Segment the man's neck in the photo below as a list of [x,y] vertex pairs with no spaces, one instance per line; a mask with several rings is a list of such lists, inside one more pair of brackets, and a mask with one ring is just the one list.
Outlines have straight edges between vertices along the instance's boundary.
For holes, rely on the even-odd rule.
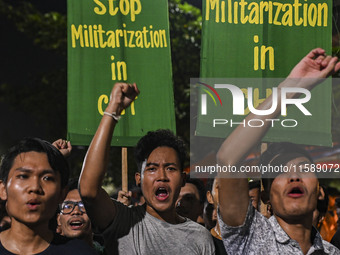
[[276,215],[274,215],[282,229],[287,233],[290,238],[298,242],[302,251],[303,251],[303,254],[307,254],[308,251],[312,245],[311,237],[312,231],[312,215],[311,217],[307,216],[304,216],[302,220],[291,220],[283,219]]
[[7,230],[1,233],[0,238],[2,245],[8,250],[14,253],[19,254],[35,254],[44,251],[48,247],[51,242],[53,238],[53,233],[48,228],[48,223],[40,226],[34,227],[30,227],[26,225],[16,221],[12,219],[11,227]]
[[175,208],[168,210],[164,212],[160,212],[155,210],[155,209],[148,205],[146,205],[146,210],[149,214],[158,219],[166,222],[172,224],[177,224],[182,223],[186,220],[184,218],[178,215],[175,209]]

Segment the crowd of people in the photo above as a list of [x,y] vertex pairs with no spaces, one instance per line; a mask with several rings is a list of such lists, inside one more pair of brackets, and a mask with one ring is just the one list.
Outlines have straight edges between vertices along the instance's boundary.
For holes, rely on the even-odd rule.
[[[69,180],[69,170],[66,159],[72,150],[71,143],[61,139],[52,144],[37,138],[26,138],[11,148],[3,155],[0,170],[0,195],[3,220],[7,217],[8,222],[2,228],[0,234],[0,254],[188,254],[340,254],[340,249],[322,239],[317,229],[327,206],[326,188],[320,187],[317,177],[309,171],[279,173],[269,178],[253,179],[231,173],[220,173],[206,182],[188,177],[183,171],[187,153],[187,149],[182,140],[168,130],[158,130],[150,132],[140,139],[135,148],[135,157],[138,169],[135,175],[138,199],[132,202],[132,192],[119,191],[117,199],[112,198],[101,186],[109,163],[109,150],[115,127],[122,111],[130,105],[139,93],[137,84],[115,83],[111,93],[111,98],[86,154],[79,180]],[[318,48],[313,50],[296,65],[287,78],[277,88],[296,87],[312,90],[323,79],[340,70],[340,64],[335,57],[327,56],[324,50]],[[263,126],[256,128],[239,125],[224,142],[217,153],[217,162],[221,165],[240,166],[253,147],[259,143],[270,127],[269,121]],[[288,143],[271,144],[261,156],[261,164],[293,166],[300,167],[314,163],[312,157],[301,147]],[[278,109],[269,115],[259,116],[250,113],[245,119],[273,119],[280,114],[280,99]],[[269,96],[257,109],[269,109],[273,102]],[[289,94],[289,98],[298,98],[298,92]]]

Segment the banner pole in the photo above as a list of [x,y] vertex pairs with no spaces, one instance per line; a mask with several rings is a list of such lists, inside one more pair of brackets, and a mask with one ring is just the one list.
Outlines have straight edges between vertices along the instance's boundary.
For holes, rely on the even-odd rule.
[[[261,203],[260,201],[260,210],[263,216],[264,215],[268,215],[267,209],[267,205],[263,203],[262,199],[260,199]],[[268,143],[261,143],[261,155],[266,151],[268,147]],[[264,188],[262,182],[262,176],[261,178],[261,186],[260,191],[261,193],[264,192]]]
[[128,192],[128,173],[127,156],[127,147],[122,147],[122,191],[127,192]]

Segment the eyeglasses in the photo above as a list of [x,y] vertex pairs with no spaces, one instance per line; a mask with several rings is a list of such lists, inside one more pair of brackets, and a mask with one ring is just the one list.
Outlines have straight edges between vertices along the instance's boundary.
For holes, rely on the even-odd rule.
[[70,201],[64,201],[60,206],[59,204],[59,208],[62,214],[68,214],[72,213],[76,205],[77,205],[79,209],[82,213],[86,213],[85,207],[82,201],[76,201],[78,202]]

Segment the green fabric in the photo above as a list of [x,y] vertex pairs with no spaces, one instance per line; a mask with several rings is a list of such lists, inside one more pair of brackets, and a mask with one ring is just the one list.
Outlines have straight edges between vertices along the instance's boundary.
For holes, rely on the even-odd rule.
[[[331,54],[332,16],[332,2],[328,0],[318,1],[314,0],[260,1],[203,0],[203,23],[201,61],[201,77],[208,78],[283,78],[287,76],[292,68],[312,49],[318,47],[324,48],[328,54]],[[300,122],[296,128],[284,128],[278,125],[271,129],[263,140],[267,142],[288,141],[304,144],[325,145],[330,146],[332,142],[331,131],[331,82],[329,81],[312,91],[312,98],[306,107],[312,113],[311,117],[302,116],[291,114],[289,108],[287,118],[295,118]],[[224,137],[231,133],[233,129],[221,128],[212,132],[211,126],[205,117],[199,114],[196,129],[198,135],[207,136]],[[269,53],[267,51],[265,62],[261,60],[261,46],[266,46],[269,51],[273,50],[273,60],[270,67]],[[224,104],[225,115],[226,119],[234,118],[228,104]],[[259,87],[260,98],[264,98],[266,93],[266,84]],[[253,87],[250,83],[241,88]],[[239,116],[235,118],[241,121],[244,117]],[[265,63],[264,69],[261,68],[261,63]],[[269,6],[266,12],[265,5]]]
[[136,82],[141,92],[134,104],[130,106],[120,120],[115,129],[112,145],[121,146],[134,146],[139,138],[151,130],[162,128],[167,128],[175,131],[175,121],[173,95],[168,15],[168,4],[166,0],[154,1],[133,0],[127,1],[106,1],[100,0],[88,1],[68,0],[68,138],[76,145],[88,145],[92,138],[97,128],[107,104],[112,87],[117,82]]

